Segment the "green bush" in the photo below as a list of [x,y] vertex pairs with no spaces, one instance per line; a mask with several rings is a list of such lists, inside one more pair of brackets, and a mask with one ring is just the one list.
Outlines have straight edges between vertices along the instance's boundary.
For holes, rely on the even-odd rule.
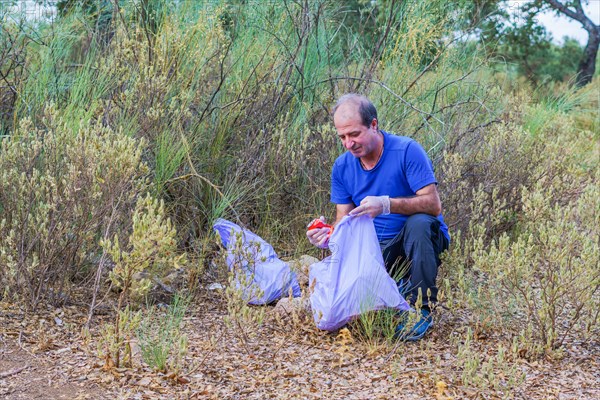
[[[132,366],[131,341],[142,320],[141,311],[133,312],[129,304],[131,300],[139,303],[150,291],[154,278],[185,265],[186,253],[178,254],[175,238],[176,232],[169,219],[165,216],[164,203],[147,195],[138,199],[132,217],[132,231],[126,245],[121,247],[118,234],[111,239],[105,238],[99,243],[115,264],[109,275],[110,279],[120,290],[114,322],[105,324],[102,328],[102,338],[100,350],[101,357],[105,359],[105,367]],[[144,333],[151,322],[146,317],[140,332]],[[182,313],[181,304],[176,303],[174,307],[177,314]],[[147,352],[154,351],[145,346]],[[150,340],[146,335],[143,340]],[[152,347],[151,343],[143,344]],[[160,364],[161,369],[166,366]]]
[[[86,29],[86,22],[111,10],[112,3],[94,17],[75,7],[52,23],[52,32],[44,43],[27,42],[27,73],[20,77],[21,95],[15,100],[14,113],[17,118],[30,115],[35,125],[47,99],[54,100],[74,130],[80,120],[92,120],[136,138],[145,138],[144,160],[152,172],[153,195],[165,199],[183,246],[198,250],[208,227],[216,217],[238,217],[287,253],[304,253],[309,245],[296,246],[306,222],[317,214],[328,212],[329,167],[343,150],[332,128],[328,111],[336,97],[349,90],[368,93],[379,106],[384,129],[419,138],[438,163],[448,132],[468,130],[488,119],[495,108],[487,86],[476,79],[482,62],[475,53],[450,45],[454,10],[443,1],[419,3],[384,2],[376,6],[363,3],[352,6],[365,15],[358,19],[346,19],[345,6],[335,2],[273,3],[211,5],[187,0],[167,8],[162,1],[151,1],[146,4],[159,14],[155,22],[148,25],[141,8],[126,2],[120,7],[120,18],[102,19],[102,33]],[[359,37],[358,31],[377,35],[376,45]],[[468,121],[455,117],[460,113],[473,113],[475,118]],[[376,21],[381,30],[371,26]],[[45,31],[44,25],[34,28]]]
[[133,368],[133,353],[132,344],[135,338],[135,334],[140,325],[142,319],[142,315],[140,311],[134,311],[128,306],[121,310],[117,310],[115,323],[107,323],[101,326],[100,333],[97,344],[97,353],[100,358],[104,360],[104,364],[103,368],[108,369],[126,367]]
[[533,191],[523,190],[522,197],[524,211],[519,229],[522,233],[512,242],[506,233],[496,240],[488,249],[474,258],[474,268],[488,274],[493,285],[499,285],[503,293],[515,299],[513,312],[517,315],[525,315],[525,344],[540,345],[545,350],[558,349],[570,333],[585,337],[598,329],[597,310],[600,305],[600,250],[598,240],[600,233],[598,211],[600,207],[600,191],[597,185],[588,182],[581,195],[574,203],[563,205],[551,205],[551,193],[545,188],[546,182],[540,181]]
[[[259,327],[263,324],[266,314],[265,307],[253,307],[247,303],[251,300],[261,299],[265,294],[255,281],[256,265],[261,260],[256,260],[256,255],[260,253],[260,242],[245,242],[242,232],[232,232],[229,240],[234,240],[232,250],[222,249],[221,261],[225,269],[229,268],[228,283],[223,293],[227,308],[227,315],[223,318],[226,325],[233,330],[248,351],[247,344],[248,340],[255,336]],[[232,265],[227,264],[230,259]]]

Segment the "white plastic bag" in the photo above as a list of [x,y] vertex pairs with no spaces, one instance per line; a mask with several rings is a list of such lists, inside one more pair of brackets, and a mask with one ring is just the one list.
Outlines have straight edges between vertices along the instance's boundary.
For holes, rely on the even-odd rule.
[[395,281],[387,273],[373,223],[369,216],[356,217],[346,216],[337,225],[329,241],[329,248],[332,254],[320,262],[312,265],[309,274],[309,281],[314,287],[310,300],[315,323],[319,329],[331,331],[341,327],[354,317],[369,311],[390,308],[401,310],[410,310],[410,306],[400,294]]
[[268,304],[288,295],[290,288],[294,297],[301,297],[301,290],[294,272],[290,269],[289,265],[278,258],[272,246],[257,235],[245,229],[232,222],[223,219],[219,219],[214,223],[213,228],[220,236],[223,244],[227,250],[227,264],[229,269],[234,271],[236,287],[243,290],[244,299],[250,304],[257,305]]

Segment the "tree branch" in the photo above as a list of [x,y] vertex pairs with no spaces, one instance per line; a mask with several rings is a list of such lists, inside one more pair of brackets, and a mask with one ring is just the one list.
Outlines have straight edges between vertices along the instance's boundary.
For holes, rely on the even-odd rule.
[[586,31],[591,32],[600,30],[600,26],[594,24],[594,22],[587,17],[584,12],[581,4],[581,0],[576,0],[574,6],[576,11],[571,10],[567,5],[562,3],[557,0],[545,0],[552,8],[581,23]]

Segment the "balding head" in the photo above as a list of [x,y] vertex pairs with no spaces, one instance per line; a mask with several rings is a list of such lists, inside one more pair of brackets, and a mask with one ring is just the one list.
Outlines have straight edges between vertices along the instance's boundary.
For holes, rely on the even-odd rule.
[[[339,98],[332,111],[332,115],[335,119],[335,112],[359,114],[361,122],[364,126],[369,127],[374,119],[377,120],[377,112],[375,107],[371,101],[365,96],[354,93],[350,93],[344,95]],[[346,115],[345,118],[350,117],[350,115]]]

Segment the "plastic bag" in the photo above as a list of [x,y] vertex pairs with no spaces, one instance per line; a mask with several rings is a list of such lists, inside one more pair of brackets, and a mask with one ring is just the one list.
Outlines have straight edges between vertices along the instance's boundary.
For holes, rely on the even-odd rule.
[[369,216],[356,217],[346,216],[337,224],[328,244],[332,254],[320,262],[312,265],[309,274],[309,283],[315,287],[310,297],[311,306],[315,322],[319,329],[331,331],[341,327],[354,317],[366,312],[386,308],[394,308],[400,310],[410,310],[410,306],[400,294],[395,281],[387,273],[373,223]]
[[237,288],[243,290],[244,299],[250,304],[257,305],[268,304],[288,295],[291,287],[293,297],[298,297],[302,294],[295,273],[290,269],[289,265],[278,258],[272,246],[257,235],[245,229],[232,222],[223,219],[219,219],[214,223],[213,228],[220,236],[223,244],[227,250],[227,264],[230,271],[234,271],[235,275],[234,280]]

